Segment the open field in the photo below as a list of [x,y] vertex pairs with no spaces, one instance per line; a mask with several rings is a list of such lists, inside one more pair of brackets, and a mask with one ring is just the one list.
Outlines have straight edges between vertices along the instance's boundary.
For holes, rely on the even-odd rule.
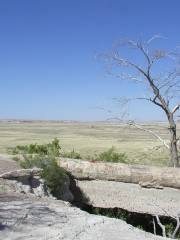
[[[167,151],[163,148],[157,148],[162,144],[148,133],[129,126],[124,124],[96,122],[94,123],[83,123],[49,122],[2,122],[0,124],[0,153],[4,154],[7,152],[7,148],[18,145],[32,143],[46,143],[51,141],[55,137],[59,138],[62,146],[65,151],[70,151],[74,149],[82,154],[83,157],[92,156],[95,154],[108,149],[113,146],[115,147],[118,152],[125,152],[128,156],[130,163],[136,163],[156,165],[164,165],[168,164],[168,156]],[[168,139],[168,133],[165,124],[161,123],[146,123],[142,124],[148,129],[152,129],[165,139]]]

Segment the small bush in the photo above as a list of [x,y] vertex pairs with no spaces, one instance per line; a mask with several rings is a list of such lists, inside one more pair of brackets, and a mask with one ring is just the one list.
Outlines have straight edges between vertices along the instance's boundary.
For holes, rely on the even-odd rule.
[[9,148],[8,151],[10,153],[14,155],[17,154],[35,154],[46,155],[50,155],[56,157],[60,156],[60,152],[61,148],[59,142],[60,141],[56,138],[54,138],[51,143],[40,145],[42,144],[36,144],[38,143],[26,145],[19,145],[13,148]]
[[80,153],[74,151],[74,149],[70,152],[64,152],[59,155],[66,158],[78,159],[82,159],[81,155],[80,154]]
[[119,163],[117,162],[126,163],[128,159],[125,153],[119,153],[115,152],[115,150],[113,147],[108,150],[97,155],[96,154],[95,160],[100,161],[112,162]]
[[[167,236],[170,238],[172,238],[172,235],[175,230],[176,226],[176,224],[172,222],[170,223],[168,223],[164,224]],[[180,239],[180,232],[179,230],[176,234],[175,238],[178,239]]]
[[20,163],[21,167],[26,168],[31,168],[35,167],[42,168],[43,170],[41,176],[44,179],[45,183],[49,189],[53,196],[59,196],[59,194],[61,191],[63,184],[64,181],[66,177],[66,173],[64,169],[59,166],[58,165],[55,159],[55,158],[49,156],[35,155],[26,155],[28,156],[24,156],[24,160],[21,160]]
[[52,156],[37,154],[33,155],[35,154],[23,154],[22,157],[23,155],[23,160],[19,160],[20,164],[21,167],[26,169],[36,167],[40,168],[44,168],[48,165],[53,161],[55,161],[55,157],[54,159]]
[[17,146],[17,147],[11,149],[11,153],[14,154],[18,154],[21,156],[17,157],[16,155],[16,160],[19,160],[21,167],[26,168],[31,168],[36,167],[41,168],[43,169],[41,177],[43,178],[50,191],[54,196],[58,196],[62,188],[63,183],[66,177],[66,174],[64,169],[59,166],[58,165],[56,161],[56,157],[60,156],[60,150],[61,148],[59,144],[59,140],[55,138],[52,142],[47,144],[41,145],[37,144],[33,144],[21,146]]
[[48,187],[53,195],[54,196],[58,197],[60,192],[62,191],[62,187],[64,182],[66,178],[66,174],[64,169],[58,166],[57,162],[55,161],[51,161],[50,163],[43,168],[42,177],[45,181],[45,183]]

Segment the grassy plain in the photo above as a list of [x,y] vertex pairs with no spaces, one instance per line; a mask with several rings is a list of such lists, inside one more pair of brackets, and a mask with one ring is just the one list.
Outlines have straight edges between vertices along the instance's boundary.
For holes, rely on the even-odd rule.
[[[8,147],[32,143],[48,143],[55,137],[59,138],[62,147],[64,151],[69,151],[74,150],[79,152],[83,157],[96,155],[95,154],[108,149],[113,146],[115,147],[117,152],[125,152],[127,155],[130,163],[135,163],[155,165],[168,165],[168,153],[163,147],[157,148],[162,144],[160,142],[148,133],[129,126],[124,124],[97,122],[82,123],[80,122],[45,122],[2,122],[0,124],[0,153],[6,153]],[[163,138],[168,140],[168,132],[165,124],[161,123],[143,123],[145,128],[153,130]]]

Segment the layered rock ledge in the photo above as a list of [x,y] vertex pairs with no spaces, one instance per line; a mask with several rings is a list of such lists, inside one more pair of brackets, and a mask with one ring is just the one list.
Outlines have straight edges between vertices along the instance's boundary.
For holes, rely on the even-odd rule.
[[100,208],[119,208],[131,212],[162,216],[177,217],[180,213],[180,169],[169,168],[165,167],[164,168],[139,165],[131,165],[116,163],[91,162],[72,159],[66,159],[62,158],[60,161],[60,165],[68,172],[72,175],[76,183],[76,187],[74,194],[77,200],[81,196],[77,195],[76,197],[76,188],[82,196],[81,199],[85,204]]
[[[31,240],[43,240],[47,239],[58,240],[115,240],[159,240],[164,238],[142,231],[136,228],[119,219],[109,218],[90,214],[75,207],[64,201],[54,199],[48,193],[42,180],[39,176],[40,169],[15,170],[7,172],[3,172],[0,176],[0,239],[5,240],[18,240],[22,239]],[[119,208],[134,212],[139,212],[162,216],[174,216],[179,213],[180,199],[180,190],[176,188],[170,188],[159,185],[149,184],[132,183],[117,181],[108,178],[114,174],[116,165],[105,165],[104,170],[110,167],[114,169],[106,173],[107,179],[103,180],[98,178],[100,171],[99,165],[94,163],[93,168],[91,168],[91,163],[69,160],[64,160],[64,167],[67,171],[70,177],[73,177],[74,190],[68,181],[64,184],[67,191],[69,186],[71,190],[80,192],[85,197],[79,200],[95,207],[108,208]],[[77,192],[73,192],[75,199]],[[121,169],[121,164],[118,169]]]
[[22,239],[31,240],[43,240],[47,239],[58,240],[127,240],[159,240],[164,238],[156,236],[149,233],[144,232],[135,228],[121,220],[113,219],[101,216],[91,215],[77,208],[71,206],[67,203],[62,201],[45,198],[38,199],[34,197],[20,194],[0,194],[0,239],[7,240],[18,240]]

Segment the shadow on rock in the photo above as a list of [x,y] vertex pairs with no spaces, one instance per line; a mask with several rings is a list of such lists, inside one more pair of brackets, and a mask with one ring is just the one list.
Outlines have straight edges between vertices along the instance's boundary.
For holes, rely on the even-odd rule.
[[86,204],[89,204],[89,199],[81,189],[77,186],[76,181],[72,175],[70,174],[68,174],[70,181],[70,186],[69,188],[72,193],[74,197],[74,199],[72,203],[74,205],[80,208],[82,208],[88,205]]

